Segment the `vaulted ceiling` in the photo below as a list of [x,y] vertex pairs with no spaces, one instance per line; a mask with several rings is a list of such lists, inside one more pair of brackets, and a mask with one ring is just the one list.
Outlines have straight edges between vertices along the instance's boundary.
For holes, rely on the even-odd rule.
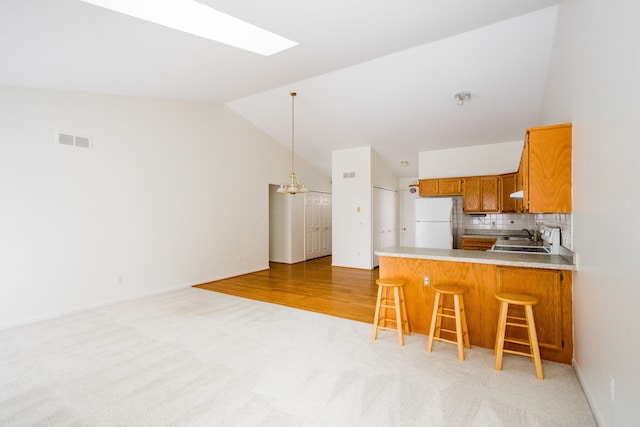
[[[199,0],[205,4],[300,43],[296,47],[265,57],[103,9],[77,0],[3,0],[0,4],[0,84],[7,85],[224,103],[289,148],[291,141],[291,91],[296,91],[296,154],[330,175],[331,150],[371,145],[400,177],[417,177],[417,153],[421,151],[521,140],[527,127],[538,125],[554,33],[558,0],[404,0],[400,3],[377,0],[348,0],[299,1],[289,0]],[[453,94],[461,90],[471,91],[472,101],[458,107]],[[409,162],[408,168],[400,165],[402,159]]]

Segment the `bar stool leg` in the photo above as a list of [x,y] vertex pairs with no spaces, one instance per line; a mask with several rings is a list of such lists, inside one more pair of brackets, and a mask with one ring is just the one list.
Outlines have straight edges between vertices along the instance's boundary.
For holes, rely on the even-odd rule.
[[465,347],[469,349],[471,348],[467,324],[466,316],[466,312],[464,306],[464,300],[461,296],[460,301],[461,319],[463,331],[463,336]]
[[380,312],[382,297],[383,288],[384,287],[380,286],[378,288],[378,292],[376,305],[374,319],[373,331],[372,336],[372,340],[376,340],[379,321]]
[[400,287],[399,290],[401,300],[400,309],[401,307],[402,317],[402,322],[404,329],[405,333],[409,336],[410,336],[410,328],[407,314],[405,301],[404,292],[402,287]]
[[394,300],[396,320],[396,325],[398,337],[399,346],[403,346],[403,330],[400,303],[399,287],[393,287],[394,296]]
[[440,316],[437,315],[440,311],[440,292],[436,292],[436,295],[433,304],[433,313],[431,316],[431,326],[429,329],[429,341],[427,341],[427,351],[430,352],[433,347],[433,339],[436,329],[436,323],[438,323],[438,330],[440,330]]
[[496,349],[496,361],[495,370],[501,370],[502,366],[503,351],[505,334],[508,308],[508,303],[504,302],[501,302],[498,327]]
[[537,378],[541,380],[544,379],[539,348],[532,307],[531,305],[525,305],[525,311],[529,333],[531,347],[532,347],[536,369]]
[[458,351],[458,356],[459,360],[464,361],[463,335],[461,318],[460,301],[459,295],[454,295],[454,308],[455,312],[456,332],[456,339]]

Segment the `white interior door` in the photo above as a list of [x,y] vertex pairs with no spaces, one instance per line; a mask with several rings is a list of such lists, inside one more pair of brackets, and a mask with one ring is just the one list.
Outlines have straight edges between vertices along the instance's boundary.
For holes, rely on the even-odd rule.
[[418,192],[412,193],[408,190],[401,190],[401,219],[399,241],[400,245],[406,247],[415,247],[415,200],[418,196]]
[[372,235],[373,241],[373,248],[372,263],[373,267],[379,266],[379,258],[374,252],[378,250],[387,247],[397,245],[397,214],[398,208],[397,191],[375,187],[373,188],[373,207],[372,211],[373,215],[373,231]]
[[332,246],[331,211],[331,194],[327,193],[310,192],[305,195],[305,258],[307,260],[324,256],[330,255]]
[[331,255],[332,251],[332,198],[330,193],[321,193],[321,200],[320,231],[321,232],[320,239],[320,250],[321,256],[326,256]]

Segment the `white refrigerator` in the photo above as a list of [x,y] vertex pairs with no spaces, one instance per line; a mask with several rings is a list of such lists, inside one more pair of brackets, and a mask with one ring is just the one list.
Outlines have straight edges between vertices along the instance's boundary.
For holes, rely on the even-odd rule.
[[429,197],[431,198],[419,198],[415,200],[415,213],[416,227],[415,246],[423,248],[440,248],[449,249],[453,248],[453,224],[452,220],[453,208],[453,198]]

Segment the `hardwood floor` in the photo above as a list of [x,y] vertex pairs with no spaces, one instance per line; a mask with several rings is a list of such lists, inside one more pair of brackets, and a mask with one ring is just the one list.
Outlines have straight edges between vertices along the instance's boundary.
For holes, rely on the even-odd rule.
[[375,281],[378,277],[378,269],[364,270],[331,266],[331,256],[294,264],[270,263],[270,269],[222,280],[193,286],[199,288],[321,313],[368,323],[373,321],[377,291],[377,286]]

